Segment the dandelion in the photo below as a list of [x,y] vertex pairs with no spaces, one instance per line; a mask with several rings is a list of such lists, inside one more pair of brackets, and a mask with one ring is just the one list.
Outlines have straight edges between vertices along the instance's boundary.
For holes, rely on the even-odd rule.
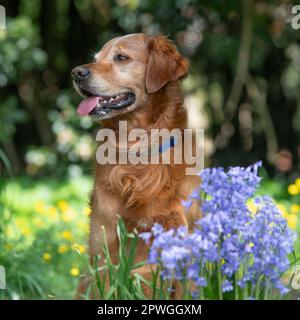
[[78,244],[73,244],[72,247],[73,250],[77,251],[81,254],[85,253],[86,251],[85,246]]
[[47,252],[45,253],[44,253],[42,257],[45,262],[50,262],[51,260],[51,254]]
[[296,215],[294,214],[290,214],[286,217],[288,225],[291,229],[295,230],[297,225],[298,219]]
[[34,206],[36,212],[40,213],[44,213],[45,209],[45,206],[43,202],[42,201],[38,201],[37,203],[36,201],[35,208]]
[[64,230],[61,234],[62,238],[66,240],[71,240],[73,239],[73,235],[71,231],[67,230]]
[[292,184],[288,186],[288,193],[291,195],[295,195],[299,194],[300,190],[296,184]]
[[67,245],[63,244],[62,244],[58,246],[57,252],[61,254],[66,253],[69,249],[69,247]]
[[72,269],[71,267],[70,273],[72,276],[77,277],[80,273],[79,269],[75,267],[73,267]]
[[63,212],[67,211],[69,207],[68,203],[66,201],[62,200],[60,201],[59,201],[57,205],[58,205],[59,209]]
[[293,214],[297,214],[300,210],[300,206],[296,204],[292,204],[290,207],[290,212]]
[[280,204],[277,204],[277,207],[278,209],[285,218],[288,214],[288,212],[284,205]]
[[256,214],[257,210],[258,209],[256,205],[253,201],[253,199],[249,199],[251,200],[248,200],[246,204],[247,204],[247,207],[249,210],[253,215]]
[[89,216],[91,212],[91,209],[89,207],[85,207],[83,210],[83,214],[86,216]]
[[300,191],[300,178],[295,179],[295,183],[294,181],[295,185],[299,188]]
[[57,210],[55,207],[50,207],[48,210],[50,215],[56,214]]
[[32,232],[29,226],[23,226],[20,228],[22,235],[27,236],[31,235],[32,233]]

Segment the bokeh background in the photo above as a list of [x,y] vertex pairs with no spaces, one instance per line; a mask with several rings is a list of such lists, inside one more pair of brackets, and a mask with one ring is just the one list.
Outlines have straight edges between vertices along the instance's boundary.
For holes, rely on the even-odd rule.
[[7,291],[0,290],[0,298],[72,298],[79,275],[86,263],[85,244],[89,211],[87,204],[92,181],[91,170],[94,159],[96,125],[87,117],[80,118],[75,111],[80,99],[72,87],[70,71],[74,66],[92,61],[94,55],[108,39],[121,35],[137,32],[168,35],[191,62],[190,75],[183,84],[192,127],[205,128],[206,166],[247,165],[262,159],[264,166],[261,193],[268,193],[275,198],[292,228],[299,229],[298,216],[300,209],[300,89],[300,31],[291,28],[292,8],[298,1],[209,0],[114,0],[11,0],[1,2],[7,12],[7,30],[0,30],[0,168],[1,172],[0,251],[0,264],[7,268]]

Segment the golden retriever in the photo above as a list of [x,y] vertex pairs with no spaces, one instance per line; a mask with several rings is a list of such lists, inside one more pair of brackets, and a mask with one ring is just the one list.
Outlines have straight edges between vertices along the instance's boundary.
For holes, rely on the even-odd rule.
[[[110,128],[118,135],[119,121],[126,121],[129,129],[142,128],[148,132],[152,129],[168,129],[179,128],[182,132],[187,126],[187,112],[183,104],[183,97],[181,91],[181,80],[188,74],[188,61],[180,55],[173,43],[164,36],[149,36],[145,34],[131,34],[110,40],[95,56],[95,62],[76,67],[72,71],[72,76],[75,87],[84,99],[77,110],[80,115],[88,115],[101,122],[102,128]],[[150,230],[154,223],[159,223],[166,229],[175,228],[182,225],[189,225],[181,201],[186,199],[199,183],[199,177],[185,174],[186,164],[160,164],[112,164],[96,165],[94,185],[91,200],[89,251],[91,259],[96,255],[102,253],[103,239],[102,226],[105,227],[108,245],[113,262],[118,262],[118,240],[116,230],[118,216],[122,217],[129,231],[135,229],[139,232],[145,232]],[[136,257],[137,262],[147,259],[148,246],[141,240],[138,246]],[[149,267],[138,271],[145,276],[149,276]],[[79,291],[84,292],[85,285],[81,284]]]

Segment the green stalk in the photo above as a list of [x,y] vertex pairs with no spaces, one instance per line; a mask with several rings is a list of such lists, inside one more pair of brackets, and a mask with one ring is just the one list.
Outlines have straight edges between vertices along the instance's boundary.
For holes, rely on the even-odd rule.
[[248,283],[245,283],[245,285],[243,289],[243,298],[244,300],[246,296],[248,299],[249,296],[248,287]]
[[260,296],[260,284],[263,278],[263,276],[261,276],[258,280],[256,285],[255,292],[255,299],[258,300],[259,300]]
[[235,300],[239,300],[239,296],[237,282],[237,272],[235,272],[234,277],[234,296]]
[[94,261],[95,259],[94,269],[95,267],[96,275],[96,283],[99,291],[100,297],[104,297],[105,277],[104,280],[101,280],[100,273],[99,275],[98,268],[98,255],[96,255]]
[[218,294],[219,300],[223,300],[222,283],[221,265],[221,263],[220,262],[218,263],[217,264],[217,270],[218,286]]
[[[199,298],[200,300],[204,300],[204,290],[202,286],[199,289]],[[200,261],[200,275],[198,276],[203,277],[204,277],[204,267],[201,267],[202,263],[202,261]],[[207,277],[206,280],[207,281],[208,281]],[[207,283],[208,285],[208,282]]]
[[268,300],[269,296],[268,297],[269,289],[269,285],[268,281],[267,281],[264,292],[264,300]]

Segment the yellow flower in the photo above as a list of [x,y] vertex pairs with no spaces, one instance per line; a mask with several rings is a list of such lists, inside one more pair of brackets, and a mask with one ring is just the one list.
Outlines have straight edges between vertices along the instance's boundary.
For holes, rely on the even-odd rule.
[[85,246],[79,244],[75,244],[72,246],[73,250],[76,250],[80,252],[78,253],[82,253],[81,254],[86,252]]
[[58,206],[62,212],[64,212],[68,210],[69,206],[67,202],[63,200],[62,200],[58,202]]
[[288,193],[291,195],[296,195],[298,194],[300,189],[298,188],[296,184],[292,184],[288,186]]
[[300,190],[300,178],[297,178],[294,183],[295,183],[295,184]]
[[51,207],[50,206],[49,211],[50,216],[51,214],[55,214],[57,210],[55,207]]
[[27,236],[31,234],[31,229],[27,226],[23,226],[19,229],[21,229],[21,233],[25,236]]
[[60,244],[62,245],[59,245],[57,250],[59,254],[60,253],[62,254],[65,253],[69,250],[69,247],[66,245],[64,244]]
[[79,275],[80,273],[79,269],[75,267],[73,267],[72,269],[71,267],[70,274],[75,277]]
[[43,254],[43,260],[47,262],[49,262],[51,260],[51,256],[49,252],[48,254],[47,252]]
[[293,214],[295,214],[299,212],[300,210],[300,205],[298,205],[294,204],[290,206],[290,212]]
[[247,201],[247,206],[249,210],[252,214],[252,218],[257,212],[258,208],[256,204],[254,203],[252,199],[251,199]]
[[249,242],[248,244],[249,248],[251,248],[255,245],[254,244],[253,242]]
[[43,202],[42,201],[38,201],[37,203],[36,201],[35,207],[35,211],[39,213],[43,213],[45,210],[45,206]]
[[89,216],[91,212],[91,209],[89,207],[85,207],[83,210],[83,214],[86,216]]
[[292,214],[291,214],[286,218],[287,220],[288,225],[291,229],[295,230],[293,229],[296,229],[297,223],[298,220],[296,215]]
[[276,203],[277,207],[282,214],[285,218],[288,216],[288,212],[284,205],[278,203],[277,205]]
[[66,230],[64,231],[63,231],[61,235],[62,235],[63,238],[67,240],[71,240],[73,239],[73,235],[71,231],[67,230]]

